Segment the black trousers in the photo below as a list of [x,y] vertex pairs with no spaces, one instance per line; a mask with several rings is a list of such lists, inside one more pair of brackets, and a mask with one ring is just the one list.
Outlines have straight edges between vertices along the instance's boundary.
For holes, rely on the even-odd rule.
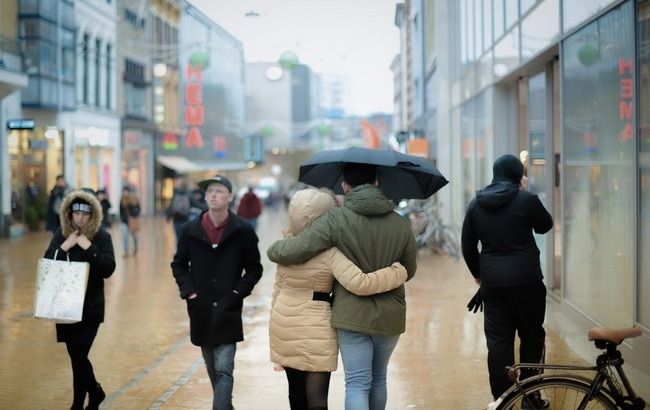
[[[481,287],[481,292],[484,304],[484,329],[487,343],[489,378],[492,395],[496,399],[514,383],[508,377],[504,367],[514,365],[515,331],[520,338],[519,361],[529,363],[540,363],[544,361],[545,339],[545,331],[543,327],[546,305],[546,288],[542,281],[531,284],[509,287]],[[520,373],[522,379],[538,374],[538,370],[525,370]]]
[[323,410],[328,408],[327,399],[331,372],[308,372],[286,367],[285,370],[289,386],[289,400],[291,410]]

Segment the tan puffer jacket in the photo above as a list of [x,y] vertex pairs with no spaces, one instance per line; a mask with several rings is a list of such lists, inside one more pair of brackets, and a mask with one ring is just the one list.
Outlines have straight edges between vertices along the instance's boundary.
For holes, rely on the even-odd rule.
[[[336,248],[332,248],[299,265],[278,266],[274,288],[269,328],[271,361],[286,367],[313,372],[330,372],[336,370],[338,359],[338,348],[335,331],[331,326],[331,304],[325,301],[313,300],[313,292],[321,292],[330,293],[335,279],[348,290],[359,295],[367,295],[389,291],[402,285],[407,277],[405,268],[398,263],[371,273],[364,273]],[[289,228],[286,235],[292,236],[300,232],[317,218],[335,206],[334,199],[328,194],[312,188],[296,192],[289,205]]]

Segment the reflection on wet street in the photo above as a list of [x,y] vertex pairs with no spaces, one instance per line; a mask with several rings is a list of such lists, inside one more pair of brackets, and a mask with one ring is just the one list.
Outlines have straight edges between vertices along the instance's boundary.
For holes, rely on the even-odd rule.
[[[180,299],[169,265],[174,251],[174,237],[171,226],[159,217],[143,218],[143,229],[140,235],[142,245],[136,256],[123,257],[120,226],[114,225],[111,231],[118,263],[116,272],[106,283],[106,321],[101,327],[91,353],[96,375],[108,394],[103,409],[207,409],[211,407],[211,390],[199,349],[190,343],[185,305]],[[491,400],[488,383],[482,315],[469,313],[464,306],[477,288],[462,262],[421,254],[417,276],[407,284],[408,315],[407,332],[402,336],[389,367],[389,409],[481,409]],[[38,231],[22,238],[0,241],[0,409],[68,409],[73,395],[71,372],[64,344],[57,344],[53,324],[31,318],[36,264],[49,242],[49,233]],[[251,296],[245,300],[245,342],[238,345],[235,373],[234,406],[238,409],[289,409],[285,374],[274,372],[268,357],[268,319],[275,266],[266,259],[266,248],[280,236],[286,221],[285,210],[266,209],[259,222],[260,248],[263,257],[264,275]],[[548,359],[581,362],[557,335],[548,330]],[[342,365],[332,376],[329,405],[333,409],[342,409],[344,392]]]

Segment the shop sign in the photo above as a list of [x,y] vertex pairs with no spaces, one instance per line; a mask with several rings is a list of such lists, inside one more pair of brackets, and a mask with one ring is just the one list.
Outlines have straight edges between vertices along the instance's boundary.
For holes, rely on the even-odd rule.
[[108,129],[91,127],[89,128],[79,128],[75,129],[74,133],[76,140],[87,140],[89,146],[107,146],[109,141],[109,134],[110,134]]
[[619,118],[623,124],[623,128],[619,134],[619,138],[622,143],[633,138],[634,131],[633,124],[634,102],[634,95],[633,72],[634,62],[623,58],[619,58],[618,65],[618,71],[620,79],[619,84],[620,89],[619,102]]
[[7,129],[14,130],[33,130],[35,126],[35,121],[32,119],[12,119],[7,121]]
[[202,65],[198,65],[194,67],[188,62],[186,70],[187,82],[185,86],[185,103],[186,103],[184,116],[185,124],[190,127],[186,137],[185,145],[189,148],[193,147],[202,148],[204,144],[199,126],[200,127],[204,125],[204,109],[202,95]]
[[28,141],[28,145],[29,149],[32,149],[45,150],[48,148],[48,144],[47,140],[37,140],[31,139]]

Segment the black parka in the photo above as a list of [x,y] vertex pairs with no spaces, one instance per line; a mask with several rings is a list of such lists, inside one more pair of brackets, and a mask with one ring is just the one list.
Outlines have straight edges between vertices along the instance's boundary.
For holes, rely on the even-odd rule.
[[[198,346],[214,346],[226,343],[234,343],[243,340],[242,317],[242,298],[249,295],[262,274],[257,236],[251,226],[233,213],[229,211],[228,222],[218,245],[214,248],[201,224],[202,216],[208,211],[204,211],[196,218],[183,225],[179,237],[177,251],[171,264],[172,270],[180,291],[180,297],[186,300],[190,323],[191,342]],[[192,300],[186,298],[194,292],[198,296]],[[239,293],[239,297],[234,297],[233,289]]]
[[[481,285],[497,287],[522,285],[536,282],[543,278],[539,260],[539,250],[536,245],[533,232],[540,234],[548,232],[553,227],[553,219],[535,194],[522,190],[513,182],[501,180],[492,183],[478,193],[468,206],[462,229],[462,249],[464,258],[473,276],[481,279]],[[479,240],[481,244],[480,255],[478,248]]]
[[[44,257],[52,260],[57,249],[57,259],[65,261],[68,256],[70,261],[88,262],[90,266],[89,271],[89,276],[83,309],[82,322],[91,322],[100,323],[104,321],[105,300],[104,293],[104,280],[112,275],[116,266],[111,236],[102,226],[102,206],[93,194],[83,191],[74,191],[67,195],[62,201],[60,218],[61,226],[54,234],[46,251]],[[91,246],[85,250],[76,244],[66,252],[59,248],[67,237],[77,229],[73,224],[71,206],[75,199],[82,199],[91,205],[93,212],[86,227],[81,233],[85,234],[91,242]]]

